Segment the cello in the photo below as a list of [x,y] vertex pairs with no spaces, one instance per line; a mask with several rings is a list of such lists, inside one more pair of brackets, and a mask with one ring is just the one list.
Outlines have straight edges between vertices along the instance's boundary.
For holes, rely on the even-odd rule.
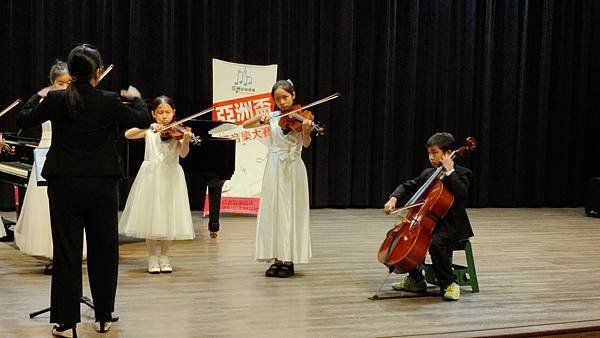
[[[404,210],[408,211],[407,215],[389,231],[381,245],[378,252],[378,260],[389,268],[388,278],[392,272],[403,273],[413,270],[419,266],[424,260],[432,240],[432,235],[434,227],[446,214],[454,202],[454,195],[444,186],[443,181],[444,174],[442,166],[439,166],[403,207],[392,213],[397,214]],[[464,145],[451,153],[450,157],[454,159],[455,155],[462,155],[475,149],[477,145],[476,138],[468,137]],[[385,282],[384,280],[377,292],[371,299],[378,299],[377,295]]]

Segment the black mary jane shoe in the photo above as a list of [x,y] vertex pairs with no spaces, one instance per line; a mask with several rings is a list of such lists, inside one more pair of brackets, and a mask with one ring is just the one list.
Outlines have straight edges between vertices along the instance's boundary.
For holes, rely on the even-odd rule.
[[277,277],[282,278],[287,278],[293,275],[294,275],[295,271],[294,272],[294,267],[293,263],[283,263],[277,273]]
[[283,263],[279,261],[278,261],[274,263],[266,270],[265,275],[267,277],[277,277],[281,267],[283,266]]
[[72,325],[68,325],[62,324],[64,325],[57,325],[53,327],[52,331],[52,335],[58,337],[77,338],[76,325],[70,324]]

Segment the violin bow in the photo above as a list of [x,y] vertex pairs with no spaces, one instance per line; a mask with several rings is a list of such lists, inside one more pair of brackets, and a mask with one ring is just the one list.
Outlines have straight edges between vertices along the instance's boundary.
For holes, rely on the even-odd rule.
[[189,116],[185,118],[179,120],[168,125],[164,126],[156,131],[157,132],[162,132],[168,129],[181,124],[184,122],[208,113],[213,111],[215,107],[211,107],[202,111]]
[[16,106],[22,101],[20,100],[22,99],[18,98],[17,99],[3,110],[0,113],[0,117],[9,111]]
[[332,100],[341,96],[339,92],[318,100],[306,105],[294,110],[278,116],[272,119],[279,119],[288,115],[299,112],[306,109],[307,108],[315,106],[328,101]]
[[98,82],[98,83],[114,68],[114,64],[110,64],[102,73],[99,77]]

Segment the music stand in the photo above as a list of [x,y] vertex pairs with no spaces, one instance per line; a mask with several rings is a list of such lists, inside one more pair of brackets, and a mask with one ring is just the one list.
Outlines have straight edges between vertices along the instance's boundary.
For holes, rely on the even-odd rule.
[[[95,309],[93,302],[90,298],[86,296],[82,296],[81,298],[80,296],[80,303],[84,304],[91,308],[92,310],[96,310]],[[50,307],[44,309],[33,312],[29,314],[30,319],[31,319],[43,313],[49,312],[52,308]],[[118,316],[116,319],[118,320]],[[112,320],[115,321],[117,320]]]

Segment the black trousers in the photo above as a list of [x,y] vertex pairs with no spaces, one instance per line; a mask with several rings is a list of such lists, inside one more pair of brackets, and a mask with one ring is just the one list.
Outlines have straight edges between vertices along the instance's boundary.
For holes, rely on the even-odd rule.
[[108,321],[114,309],[114,305],[117,282],[118,264],[118,197],[117,188],[118,178],[112,177],[50,177],[48,181],[48,192],[53,242],[53,270],[51,292],[51,311],[50,322],[64,324],[80,323],[80,298],[82,294],[82,252],[84,227],[86,232],[88,272],[90,287],[95,308],[96,321]]
[[[435,226],[432,236],[432,241],[428,251],[432,262],[432,267],[441,290],[445,289],[451,284],[456,281],[452,267],[452,259],[453,251],[452,249],[455,245],[455,240],[450,229],[445,222],[441,221]],[[420,266],[416,269],[409,272],[409,277],[417,279],[424,279]]]
[[[200,186],[202,192],[201,196],[204,196],[204,191],[206,191],[206,187],[208,187],[209,213],[209,220],[208,227],[210,232],[218,232],[220,229],[220,206],[222,194],[222,188],[225,182],[225,181],[213,178],[214,179],[207,179],[204,177],[202,177]],[[200,205],[200,210],[204,210],[205,201],[202,197]]]

